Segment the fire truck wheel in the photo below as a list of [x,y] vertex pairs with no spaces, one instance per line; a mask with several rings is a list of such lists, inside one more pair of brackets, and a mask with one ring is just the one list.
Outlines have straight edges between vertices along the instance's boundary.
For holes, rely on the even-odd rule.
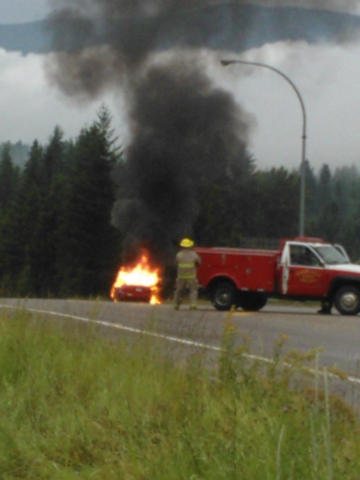
[[211,300],[213,305],[217,310],[221,311],[225,311],[230,310],[232,306],[236,304],[236,288],[232,283],[228,282],[220,282],[213,287],[212,291]]
[[343,315],[357,315],[360,310],[360,291],[358,288],[351,286],[344,286],[338,290],[335,296],[334,303],[337,310]]
[[260,293],[246,293],[248,294],[243,294],[239,296],[237,303],[238,307],[239,307],[246,311],[258,311],[260,310],[266,305],[267,301],[267,297],[264,295]]

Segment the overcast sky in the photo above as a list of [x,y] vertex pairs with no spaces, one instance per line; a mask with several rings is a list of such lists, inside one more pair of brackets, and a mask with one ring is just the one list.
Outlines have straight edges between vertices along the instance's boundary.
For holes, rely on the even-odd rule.
[[[310,46],[303,42],[291,44],[281,42],[250,51],[238,58],[266,63],[278,68],[290,77],[301,93],[306,107],[307,121],[307,158],[316,169],[325,162],[332,167],[355,164],[360,169],[360,96],[359,92],[360,74],[360,44]],[[126,119],[121,117],[121,102],[110,95],[93,104],[81,107],[61,97],[57,90],[48,86],[43,71],[43,57],[39,55],[29,55],[25,57],[17,53],[9,53],[0,49],[0,118],[1,122],[0,141],[21,141],[31,143],[36,139],[45,144],[57,124],[61,126],[67,138],[76,136],[82,127],[92,122],[102,101],[110,107],[114,117],[114,124],[123,143],[127,142]],[[253,126],[249,143],[251,151],[259,168],[275,166],[297,167],[301,160],[302,115],[299,101],[290,85],[275,73],[260,67],[249,72],[239,65],[224,68],[219,65],[219,57],[213,53],[209,58],[209,72],[216,82],[231,91],[252,117]],[[15,23],[43,18],[47,12],[47,0],[0,0],[0,23]],[[236,58],[234,54],[223,54],[227,57]]]
[[42,19],[48,12],[48,0],[0,0],[0,23],[15,23],[24,22]]

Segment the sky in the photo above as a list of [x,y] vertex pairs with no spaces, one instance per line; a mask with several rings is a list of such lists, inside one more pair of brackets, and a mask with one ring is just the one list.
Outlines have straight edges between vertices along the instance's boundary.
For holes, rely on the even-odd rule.
[[0,0],[0,23],[5,24],[18,23],[42,19],[48,12],[49,4],[48,0]]
[[[293,89],[279,74],[260,67],[250,69],[241,65],[235,65],[225,68],[220,65],[219,58],[229,58],[266,63],[280,70],[290,77],[300,92],[305,105],[307,124],[306,157],[317,171],[326,162],[333,170],[337,167],[356,165],[360,172],[360,96],[359,92],[360,66],[360,42],[343,45],[309,45],[303,41],[293,44],[280,42],[252,50],[240,56],[225,52],[212,53],[204,52],[208,59],[208,72],[216,84],[230,91],[247,112],[252,126],[249,138],[249,149],[259,168],[281,167],[298,168],[302,158],[301,143],[303,120],[300,103]],[[66,138],[75,138],[83,127],[92,123],[101,104],[105,103],[110,108],[120,143],[125,147],[129,140],[126,117],[121,114],[124,110],[123,99],[109,94],[98,101],[87,105],[79,105],[63,97],[57,89],[48,85],[43,68],[44,56],[31,54],[26,56],[0,49],[0,142],[5,141],[31,143],[36,139],[43,143],[47,142],[57,124],[62,128]],[[47,0],[0,0],[0,23],[14,23],[42,19],[48,11]]]

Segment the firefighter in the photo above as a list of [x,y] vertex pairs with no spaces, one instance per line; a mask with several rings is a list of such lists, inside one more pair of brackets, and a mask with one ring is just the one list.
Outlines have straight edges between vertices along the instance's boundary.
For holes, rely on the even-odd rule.
[[177,253],[176,258],[177,272],[176,287],[174,299],[174,307],[177,311],[180,306],[182,293],[187,287],[190,292],[190,309],[197,309],[198,287],[198,282],[196,276],[196,266],[200,264],[201,260],[197,253],[192,250],[194,243],[190,238],[184,238],[180,243],[181,250]]

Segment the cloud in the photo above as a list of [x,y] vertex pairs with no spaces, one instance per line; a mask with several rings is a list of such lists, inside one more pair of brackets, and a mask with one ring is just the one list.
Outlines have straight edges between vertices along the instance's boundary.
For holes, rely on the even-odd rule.
[[48,0],[0,0],[1,24],[10,23],[18,23],[32,21],[44,18],[49,11]]
[[[85,3],[81,0],[59,0],[59,5],[77,5],[79,10],[64,10],[53,18],[56,43],[60,48],[73,44],[72,54],[64,54],[63,50],[53,56],[48,67],[53,84],[69,96],[94,98],[111,88],[123,88],[126,67],[130,73],[136,72],[160,45],[185,44],[193,47],[210,45],[214,48],[234,49],[234,43],[222,41],[214,44],[216,33],[230,35],[229,39],[237,39],[240,31],[240,46],[236,42],[236,51],[241,52],[253,46],[282,39],[291,39],[292,43],[282,41],[247,51],[244,57],[249,60],[267,63],[289,75],[300,91],[306,105],[307,121],[307,157],[313,165],[319,166],[323,163],[338,164],[340,156],[346,153],[345,163],[357,162],[358,140],[354,137],[350,126],[357,122],[357,101],[351,102],[351,92],[355,90],[358,73],[354,70],[359,47],[351,44],[358,32],[358,18],[354,16],[338,15],[316,11],[288,9],[260,9],[245,5],[241,9],[232,8],[223,10],[225,23],[208,31],[209,26],[218,25],[218,8],[215,17],[208,16],[205,23],[191,22],[190,15],[177,17],[178,24],[168,12],[180,4],[177,0],[163,0],[149,3],[159,6],[164,15],[157,18],[150,17],[143,23],[125,22],[122,29],[113,30],[115,24],[106,22],[110,12],[113,18],[120,18],[126,8],[132,13],[148,8],[149,2],[141,0],[130,3],[125,0],[91,0]],[[297,168],[301,160],[301,151],[303,119],[299,102],[291,88],[280,76],[266,69],[245,69],[236,65],[225,69],[220,67],[218,55],[215,50],[208,54],[209,65],[213,64],[211,75],[220,85],[225,84],[247,111],[255,115],[258,125],[249,142],[258,166],[283,165]],[[353,0],[302,0],[299,4],[309,7],[337,9],[341,4],[349,12],[357,5]],[[101,27],[88,16],[88,3],[96,6],[104,13]],[[105,31],[109,43],[104,49],[94,45]],[[179,42],[179,38],[192,38],[193,31],[201,33],[199,42]],[[272,0],[274,5],[298,5],[294,0]],[[212,0],[196,0],[195,5],[220,3]],[[238,21],[230,28],[234,11],[238,11]],[[249,3],[242,0],[237,0],[234,4]],[[310,45],[303,40],[320,43]],[[191,2],[182,2],[182,8]],[[64,36],[64,19],[67,30]],[[156,35],[162,32],[157,43]],[[341,40],[342,47],[335,46]],[[254,3],[266,4],[263,0]]]
[[[25,143],[31,143],[36,139],[45,144],[57,124],[64,130],[66,138],[74,138],[86,124],[92,123],[96,118],[96,113],[101,103],[106,103],[114,114],[118,112],[118,105],[115,106],[115,99],[110,96],[104,96],[98,101],[83,106],[69,102],[69,100],[62,98],[56,89],[50,88],[46,79],[43,66],[44,62],[44,56],[32,54],[24,57],[19,53],[9,53],[4,50],[0,49],[0,102],[1,134],[0,141],[10,141],[15,142],[19,140]],[[120,129],[119,120],[116,128]]]
[[[310,45],[305,42],[290,44],[286,42],[279,42],[258,49],[250,50],[244,56],[224,55],[228,57],[266,63],[284,72],[295,83],[305,103],[307,122],[307,157],[312,165],[317,168],[326,162],[332,167],[355,164],[360,166],[360,137],[358,133],[358,127],[360,119],[360,98],[357,93],[360,74],[360,65],[358,61],[360,54],[360,45],[350,43],[346,46],[326,45]],[[234,65],[225,69],[217,66],[213,73],[220,84],[232,92],[238,101],[250,112],[254,114],[257,120],[257,127],[252,133],[250,148],[260,167],[281,165],[297,168],[301,160],[301,142],[303,121],[300,103],[294,91],[280,75],[261,67],[252,68],[240,65]]]
[[[251,50],[239,58],[268,63],[286,73],[297,86],[305,102],[307,117],[307,157],[317,169],[325,162],[332,167],[355,164],[360,167],[360,137],[358,131],[360,120],[360,98],[357,93],[360,74],[360,46],[309,45],[302,41],[290,46],[285,41]],[[81,106],[61,96],[58,91],[47,84],[43,68],[44,56],[38,55],[23,56],[18,53],[10,53],[0,50],[0,104],[1,132],[0,141],[21,141],[31,143],[36,139],[45,144],[57,124],[64,130],[66,138],[74,138],[86,124],[91,124],[96,117],[96,112],[103,101],[108,105],[114,117],[114,126],[124,146],[127,142],[127,120],[122,99],[109,95],[101,98],[96,102]],[[278,75],[273,72],[260,68],[250,70],[240,65],[224,68],[219,65],[220,54],[203,50],[204,62],[208,62],[208,74],[217,83],[233,93],[237,99],[256,120],[250,136],[250,149],[260,168],[284,165],[289,168],[297,168],[301,159],[301,144],[302,122],[300,104],[290,86]]]

